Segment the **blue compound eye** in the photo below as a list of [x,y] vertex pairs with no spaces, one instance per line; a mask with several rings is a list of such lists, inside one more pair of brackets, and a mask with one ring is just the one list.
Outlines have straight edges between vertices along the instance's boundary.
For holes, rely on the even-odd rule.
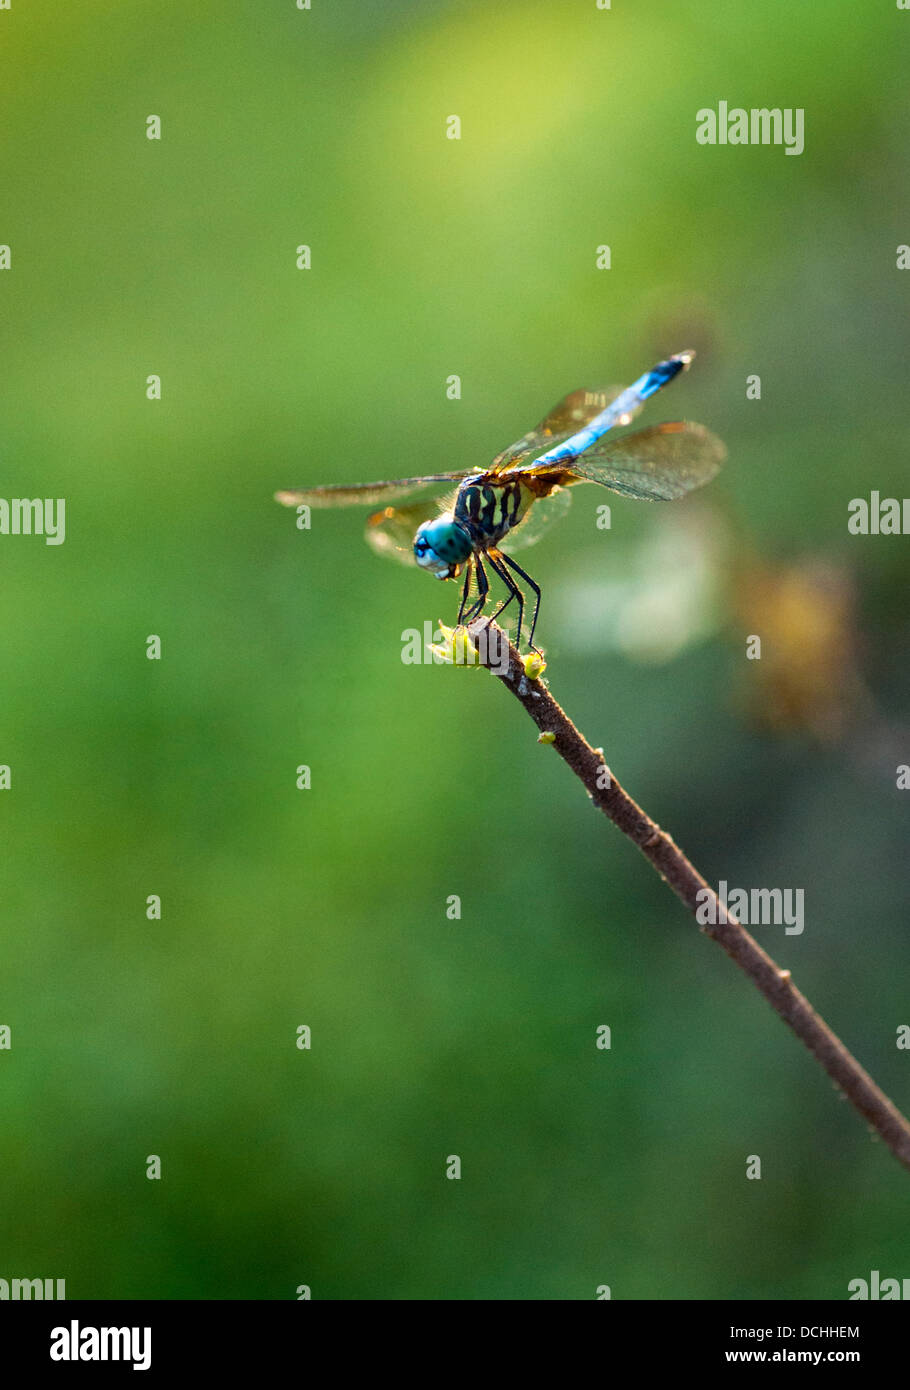
[[472,551],[472,542],[465,530],[447,513],[434,520],[423,523],[418,529],[414,539],[413,550],[417,564],[441,579],[447,579],[455,576]]

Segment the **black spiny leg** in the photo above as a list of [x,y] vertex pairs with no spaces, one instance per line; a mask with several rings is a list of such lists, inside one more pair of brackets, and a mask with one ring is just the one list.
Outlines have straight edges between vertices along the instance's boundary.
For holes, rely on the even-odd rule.
[[[465,623],[469,623],[482,613],[489,591],[489,583],[479,555],[474,555],[472,561],[476,567],[476,571],[478,591],[478,597],[464,618]],[[459,623],[463,619],[459,613]]]
[[518,630],[518,647],[521,643],[524,609],[524,596],[501,561],[506,558],[500,551],[487,551],[487,557],[493,569],[502,580],[509,592],[507,597],[492,616],[491,621],[495,620],[511,602],[513,598],[517,598],[519,607]]
[[502,560],[525,581],[535,594],[535,604],[530,626],[529,645],[531,650],[539,653],[533,643],[533,639],[539,612],[541,600],[541,591],[539,587],[531,577],[505,553],[499,552]]
[[458,615],[456,621],[456,627],[461,626],[463,618],[468,601],[474,562],[474,557],[472,556],[468,559],[465,578]]

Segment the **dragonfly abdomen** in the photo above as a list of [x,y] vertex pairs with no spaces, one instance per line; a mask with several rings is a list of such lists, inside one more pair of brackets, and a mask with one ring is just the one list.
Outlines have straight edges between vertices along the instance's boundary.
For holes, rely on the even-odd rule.
[[491,482],[482,475],[464,480],[459,489],[454,510],[454,518],[468,530],[479,547],[497,544],[525,515],[534,498],[532,490],[516,478],[506,482]]

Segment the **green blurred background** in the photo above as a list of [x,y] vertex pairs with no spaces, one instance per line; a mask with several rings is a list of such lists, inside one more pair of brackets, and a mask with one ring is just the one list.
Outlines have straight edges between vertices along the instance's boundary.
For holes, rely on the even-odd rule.
[[[341,3],[17,3],[0,18],[4,104],[0,233],[13,262],[1,276],[3,496],[67,498],[66,544],[0,536],[3,795],[1,1016],[14,1045],[2,1054],[0,1277],[64,1277],[69,1297],[244,1298],[432,1299],[590,1299],[606,1283],[616,1298],[845,1297],[851,1277],[907,1274],[908,1175],[839,1098],[819,1068],[583,792],[500,685],[483,673],[401,663],[401,632],[456,615],[456,588],[381,562],[361,543],[362,512],[316,513],[310,532],[271,500],[276,487],[482,466],[570,388],[628,382],[664,354],[692,345],[699,359],[645,417],[701,419],[729,443],[728,468],[707,491],[664,511],[582,488],[570,516],[525,558],[545,591],[540,630],[552,690],[630,790],[716,884],[805,888],[806,932],[755,932],[899,1105],[910,1105],[910,1076],[894,1030],[910,1021],[906,799],[894,770],[909,758],[907,539],[847,535],[850,498],[907,493],[907,298],[895,248],[910,238],[906,15],[892,6],[685,3]],[[806,151],[696,144],[695,111],[719,102],[806,109]],[[763,636],[762,662],[744,659],[748,634]],[[462,1181],[445,1180],[446,1155],[462,1156]],[[611,532],[593,523],[603,501],[614,502]],[[762,1181],[745,1180],[748,1154],[762,1156]],[[162,1180],[146,1180],[146,1155],[162,1156]],[[162,660],[146,660],[147,635],[161,635]],[[147,895],[161,895],[162,920],[146,920]],[[297,764],[312,767],[312,789],[296,790]],[[598,245],[612,247],[612,270],[594,268]],[[613,1028],[612,1051],[594,1047],[601,1023]],[[148,375],[161,375],[162,400],[145,399]],[[448,115],[461,116],[462,140],[444,138]]]

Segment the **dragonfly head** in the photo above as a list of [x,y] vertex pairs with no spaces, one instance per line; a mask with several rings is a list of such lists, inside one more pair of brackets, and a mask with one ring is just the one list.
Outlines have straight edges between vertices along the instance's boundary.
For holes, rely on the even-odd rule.
[[414,554],[417,564],[441,579],[456,578],[474,548],[466,529],[456,521],[449,511],[430,521],[424,522],[417,530],[414,540]]

